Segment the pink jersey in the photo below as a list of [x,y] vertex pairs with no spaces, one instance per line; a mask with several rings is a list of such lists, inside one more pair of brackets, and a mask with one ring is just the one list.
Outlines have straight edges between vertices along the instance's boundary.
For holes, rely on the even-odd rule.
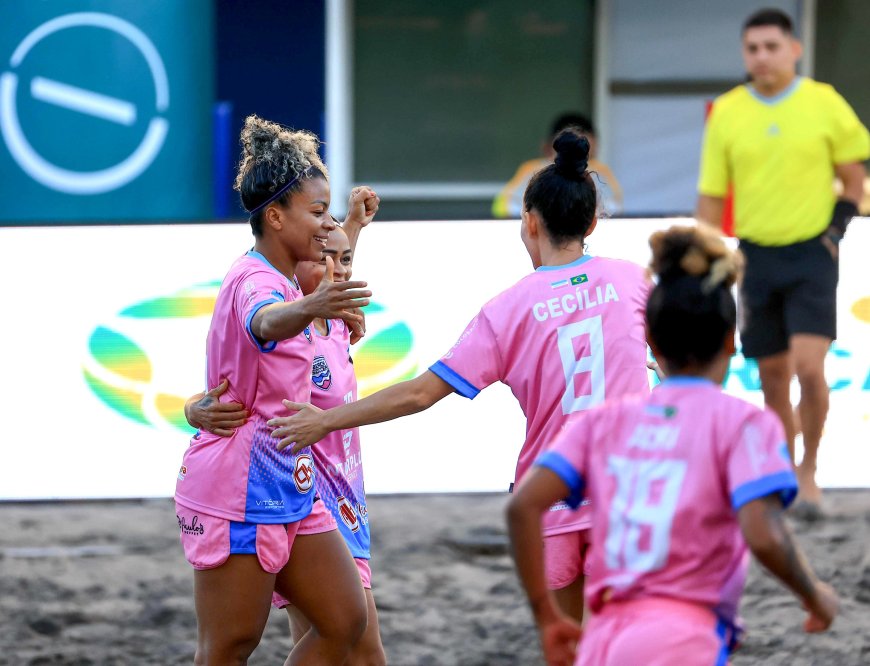
[[[359,433],[359,428],[333,431],[312,447],[316,476],[316,490],[321,499],[332,514],[354,558],[370,559],[370,535],[364,485]],[[350,352],[349,331],[343,320],[332,320],[328,322],[329,330],[325,337],[315,331],[315,355],[311,378],[311,403],[324,410],[357,401],[357,384]]]
[[[458,394],[471,398],[497,380],[510,386],[527,419],[526,438],[518,458],[515,481],[519,481],[572,414],[585,411],[614,398],[638,392],[649,393],[644,313],[650,286],[643,268],[631,262],[585,255],[569,265],[542,267],[487,303],[468,326],[455,346],[429,369],[454,388]],[[564,502],[554,505],[544,519],[545,534],[557,534],[589,527],[588,511],[574,512]]]
[[665,597],[703,605],[714,611],[724,623],[732,625],[747,572],[748,556],[736,513],[745,503],[776,493],[786,506],[795,497],[797,486],[780,421],[775,414],[723,393],[720,387],[705,379],[676,377],[667,379],[647,397],[635,396],[602,407],[569,424],[537,464],[556,472],[570,490],[569,503],[576,506],[584,495],[590,497],[593,516],[591,570],[585,587],[588,606],[597,613],[606,601]]
[[220,287],[207,340],[207,386],[217,386],[223,378],[229,381],[229,389],[220,397],[223,402],[236,402],[249,406],[251,416],[245,425],[237,429],[231,437],[222,437],[205,432],[195,434],[184,456],[176,487],[176,500],[186,507],[235,521],[257,523],[286,523],[298,521],[310,512],[313,499],[314,472],[311,452],[308,448],[295,455],[288,448],[278,452],[266,421],[276,416],[289,414],[281,399],[303,402],[309,401],[314,344],[310,328],[293,338],[261,345],[251,333],[251,322],[256,312],[266,305],[293,301],[302,297],[297,285],[271,266],[261,254],[251,251],[234,263]]

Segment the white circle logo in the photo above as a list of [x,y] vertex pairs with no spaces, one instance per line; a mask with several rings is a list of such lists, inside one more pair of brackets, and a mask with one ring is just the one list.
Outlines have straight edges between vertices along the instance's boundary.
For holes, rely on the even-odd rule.
[[[145,171],[161,150],[169,128],[168,120],[158,116],[151,119],[144,137],[135,150],[122,161],[106,169],[82,172],[61,168],[42,157],[26,138],[20,124],[16,104],[18,77],[14,70],[0,74],[0,129],[11,154],[20,167],[35,180],[52,189],[74,195],[100,194],[114,190],[132,181]],[[153,44],[141,30],[125,20],[105,13],[83,12],[68,14],[48,21],[29,33],[16,48],[10,60],[10,70],[18,67],[31,49],[44,38],[61,30],[84,26],[103,28],[116,33],[132,43],[147,62],[155,88],[157,113],[164,113],[169,107],[169,85],[164,64]],[[124,125],[131,125],[136,121],[137,108],[131,103],[36,75],[30,82],[31,95],[40,100]]]

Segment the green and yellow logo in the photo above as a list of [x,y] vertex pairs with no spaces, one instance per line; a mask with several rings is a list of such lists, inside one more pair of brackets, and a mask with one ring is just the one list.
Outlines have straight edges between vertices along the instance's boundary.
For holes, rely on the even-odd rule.
[[414,344],[412,332],[407,323],[396,318],[393,312],[375,301],[365,308],[367,334],[352,352],[358,384],[358,396],[362,398],[395,383],[412,378],[417,374],[418,366],[415,358],[412,354]]
[[[216,281],[192,286],[162,297],[141,301],[121,310],[111,322],[99,325],[91,333],[88,344],[89,354],[82,368],[83,378],[94,395],[108,407],[131,421],[150,427],[168,427],[188,433],[193,432],[184,417],[183,408],[187,397],[198,390],[199,385],[190,382],[203,376],[203,369],[197,362],[205,359],[205,338],[220,284]],[[360,396],[367,395],[392,384],[415,376],[418,365],[412,354],[414,344],[411,328],[379,303],[373,302],[366,309],[368,335],[352,349]]]

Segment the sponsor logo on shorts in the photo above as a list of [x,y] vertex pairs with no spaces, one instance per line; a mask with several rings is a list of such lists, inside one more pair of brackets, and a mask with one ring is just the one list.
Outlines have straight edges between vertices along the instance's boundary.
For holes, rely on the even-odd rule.
[[204,526],[199,521],[198,515],[194,515],[188,524],[186,517],[177,515],[177,519],[179,527],[182,533],[197,536],[204,535]]
[[187,473],[187,467],[183,464],[180,468],[178,475],[178,480],[183,481],[184,480]]
[[321,355],[314,357],[312,371],[312,380],[315,386],[320,389],[325,391],[329,389],[332,383],[331,380],[331,372],[325,357]]
[[360,526],[359,520],[352,504],[343,496],[339,496],[337,499],[337,503],[340,515],[345,524],[352,532],[356,532],[359,530]]
[[293,474],[293,480],[296,487],[297,491],[304,494],[310,491],[314,484],[314,472],[312,459],[309,454],[301,454],[296,457],[295,468]]

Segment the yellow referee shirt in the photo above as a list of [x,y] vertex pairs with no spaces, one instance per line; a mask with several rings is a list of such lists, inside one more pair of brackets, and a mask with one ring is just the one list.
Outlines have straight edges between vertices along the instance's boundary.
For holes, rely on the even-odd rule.
[[835,201],[833,187],[834,165],[858,162],[870,158],[870,135],[846,101],[831,86],[798,76],[787,90],[772,98],[763,97],[748,85],[741,85],[716,99],[706,125],[698,190],[703,196],[724,197],[733,184],[735,233],[738,237],[764,246],[782,246],[806,240],[821,234],[828,226]]

